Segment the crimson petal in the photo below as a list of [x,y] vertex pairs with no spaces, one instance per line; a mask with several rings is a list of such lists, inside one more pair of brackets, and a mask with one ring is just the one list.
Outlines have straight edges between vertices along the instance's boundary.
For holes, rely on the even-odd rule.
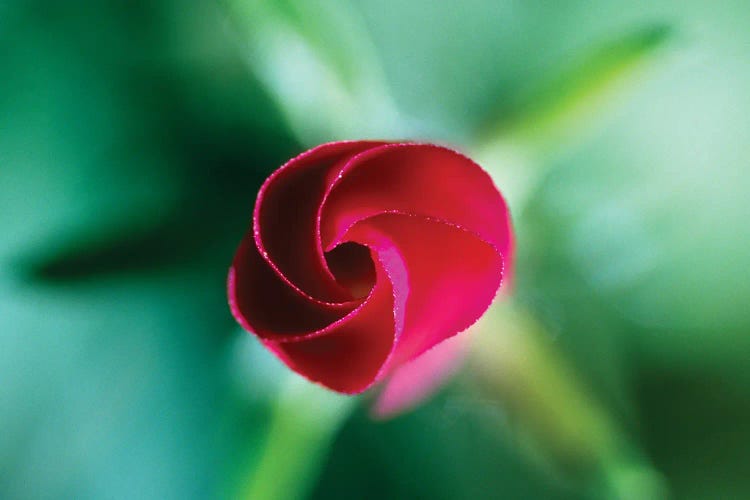
[[275,352],[289,367],[311,380],[339,392],[346,393],[358,393],[368,388],[382,376],[383,365],[393,349],[393,345],[396,334],[393,315],[394,305],[394,295],[388,272],[380,262],[375,265],[377,278],[370,295],[361,308],[327,330],[325,334],[302,340],[282,342],[266,341],[265,345]]
[[360,392],[393,373],[396,369],[473,324],[492,302],[512,257],[512,230],[505,202],[486,173],[469,159],[447,148],[425,144],[354,141],[322,145],[298,156],[270,176],[260,190],[253,215],[253,232],[245,237],[236,254],[227,282],[231,311],[243,327],[256,333],[267,346],[295,372],[344,394]]
[[290,285],[298,289],[304,294],[322,301],[340,302],[352,299],[347,290],[338,284],[330,272],[325,261],[317,232],[318,208],[332,180],[329,174],[338,164],[347,160],[353,155],[380,143],[365,141],[327,143],[301,154],[288,162],[269,177],[260,189],[254,213],[254,233],[257,247],[270,266]]
[[486,172],[474,162],[457,152],[440,146],[427,144],[399,143],[371,147],[341,166],[338,182],[331,185],[323,206],[320,229],[324,247],[336,241],[344,231],[356,221],[382,212],[397,211],[442,219],[473,232],[499,250],[504,256],[508,266],[512,244],[512,231],[506,203]]

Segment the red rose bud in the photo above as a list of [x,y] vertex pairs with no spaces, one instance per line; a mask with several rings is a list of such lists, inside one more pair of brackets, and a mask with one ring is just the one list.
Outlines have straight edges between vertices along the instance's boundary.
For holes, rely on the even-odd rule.
[[[426,144],[354,141],[324,144],[295,157],[271,175],[260,189],[253,214],[253,229],[241,242],[227,278],[230,309],[239,323],[254,334],[292,370],[337,392],[357,393],[390,376],[395,370],[472,325],[490,305],[512,260],[512,228],[506,204],[489,176],[474,162],[449,148]],[[407,388],[391,394],[387,406],[404,405],[403,399],[420,388]],[[434,356],[426,365],[437,374],[445,356]],[[404,377],[395,385],[404,387]]]

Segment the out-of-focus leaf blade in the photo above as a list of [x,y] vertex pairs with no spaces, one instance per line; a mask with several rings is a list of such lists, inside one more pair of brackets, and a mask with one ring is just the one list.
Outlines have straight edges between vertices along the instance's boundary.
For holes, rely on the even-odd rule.
[[498,140],[519,140],[537,145],[572,136],[590,122],[628,86],[635,84],[644,67],[670,38],[672,30],[665,24],[656,24],[641,28],[614,39],[605,41],[574,59],[571,63],[529,90],[516,97],[516,103],[496,121],[487,125],[482,132],[482,142],[492,142]]
[[391,98],[377,57],[362,22],[353,8],[346,1],[298,0],[226,0],[230,17],[239,30],[250,68],[266,86],[297,136],[308,145],[351,137],[398,137],[404,130],[404,123]]

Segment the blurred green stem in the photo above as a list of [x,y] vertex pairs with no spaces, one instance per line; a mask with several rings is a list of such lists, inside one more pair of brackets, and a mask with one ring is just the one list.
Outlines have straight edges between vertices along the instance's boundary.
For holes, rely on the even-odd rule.
[[325,460],[328,450],[337,431],[355,406],[357,398],[333,393],[315,385],[298,376],[289,374],[275,405],[267,437],[257,460],[248,465],[246,471],[242,474],[235,498],[258,500],[294,500],[306,498]]
[[666,488],[660,475],[627,437],[624,432],[579,380],[562,355],[548,340],[543,327],[525,308],[509,300],[493,307],[483,321],[504,326],[501,336],[486,326],[478,329],[470,359],[470,365],[481,384],[498,400],[503,402],[509,411],[518,417],[518,433],[527,438],[528,452],[544,451],[540,456],[553,457],[553,464],[575,471],[587,481],[595,498],[626,499],[660,499],[666,497]]
[[[483,319],[485,327],[478,328],[470,363],[474,372],[490,393],[519,418],[518,434],[526,438],[527,451],[538,457],[551,457],[551,465],[574,471],[584,479],[595,498],[622,499],[661,499],[667,496],[665,482],[645,456],[580,381],[562,352],[549,342],[547,333],[531,312],[511,300],[493,306]],[[670,30],[664,25],[652,25],[606,42],[544,84],[531,91],[510,114],[488,124],[472,148],[472,156],[487,169],[506,195],[511,211],[519,216],[544,174],[544,156],[583,134],[600,115],[634,82],[654,53],[669,37]],[[503,331],[499,335],[491,325],[502,325]]]

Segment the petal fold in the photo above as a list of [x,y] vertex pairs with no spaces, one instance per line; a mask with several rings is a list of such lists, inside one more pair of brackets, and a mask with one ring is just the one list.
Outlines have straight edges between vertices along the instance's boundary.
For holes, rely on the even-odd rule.
[[275,272],[290,285],[312,298],[326,302],[343,302],[353,300],[347,289],[338,284],[328,268],[323,254],[319,236],[317,219],[320,205],[332,179],[329,174],[339,163],[346,162],[351,156],[368,149],[379,143],[364,141],[325,144],[301,154],[288,162],[269,177],[260,189],[255,207],[253,228],[255,240],[260,253]]
[[451,338],[470,327],[481,316],[493,300],[512,263],[512,230],[507,205],[489,177],[475,162],[452,150],[430,144],[351,141],[320,145],[296,157],[272,174],[260,188],[254,209],[252,230],[239,245],[228,278],[229,305],[233,315],[294,371],[333,390],[344,393],[358,393],[381,381],[389,380],[375,411],[385,414],[403,408],[432,391],[459,359],[460,343]]
[[359,310],[328,330],[326,334],[296,342],[285,342],[265,341],[266,346],[276,353],[290,368],[312,381],[319,383],[335,391],[352,394],[364,391],[381,378],[383,365],[392,351],[395,336],[393,314],[393,291],[385,269],[378,262],[376,283],[367,302]]
[[487,173],[473,161],[455,151],[437,145],[407,143],[374,146],[354,156],[342,168],[337,181],[332,184],[323,203],[320,232],[324,247],[330,246],[356,221],[381,213],[395,211],[441,219],[470,231],[494,246],[508,259],[512,242],[512,231],[507,205]]
[[345,238],[368,246],[379,255],[379,259],[398,263],[404,269],[402,275],[390,275],[395,300],[396,341],[387,365],[396,366],[412,359],[444,340],[468,328],[482,315],[492,302],[502,279],[503,258],[494,247],[473,233],[440,220],[398,213],[389,213],[369,217],[357,223],[347,231]]

